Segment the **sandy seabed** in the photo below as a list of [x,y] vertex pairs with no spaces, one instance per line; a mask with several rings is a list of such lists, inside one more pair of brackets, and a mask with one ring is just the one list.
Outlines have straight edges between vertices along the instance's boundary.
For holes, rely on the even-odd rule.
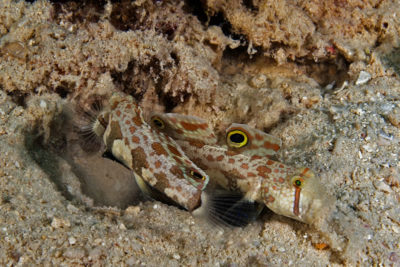
[[[94,1],[58,3],[1,0],[0,8],[0,266],[56,265],[133,266],[290,266],[400,266],[400,92],[399,63],[400,2],[396,1],[296,1],[120,1]],[[257,220],[242,228],[218,227],[179,208],[147,199],[136,188],[131,172],[114,162],[83,150],[72,125],[81,118],[72,110],[77,106],[87,106],[97,99],[108,99],[113,91],[122,91],[135,97],[145,112],[150,110],[185,113],[205,118],[220,132],[232,122],[245,123],[281,138],[284,146],[278,158],[283,162],[297,166],[307,166],[314,170],[334,201],[310,226],[266,211]]]

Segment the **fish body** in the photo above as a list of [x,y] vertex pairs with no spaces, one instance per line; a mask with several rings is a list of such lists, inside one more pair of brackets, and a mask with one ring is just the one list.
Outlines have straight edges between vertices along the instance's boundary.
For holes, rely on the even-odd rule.
[[271,159],[281,147],[280,140],[263,132],[243,124],[233,124],[227,128],[225,139],[218,141],[211,129],[205,121],[199,118],[195,119],[191,116],[169,113],[171,114],[154,114],[150,123],[154,124],[154,117],[164,126],[158,128],[173,137],[189,158],[205,171],[209,176],[221,186],[229,191],[242,193],[244,201],[263,203],[275,213],[308,223],[312,222],[324,205],[324,196],[325,192],[319,180],[309,168],[296,168]]
[[101,111],[93,125],[92,130],[96,135],[101,137],[106,147],[106,151],[111,152],[113,156],[125,166],[133,171],[137,182],[142,190],[146,191],[150,188],[155,190],[164,195],[180,206],[190,211],[198,207],[201,202],[201,194],[207,184],[209,179],[206,173],[198,167],[186,156],[184,152],[174,140],[165,134],[152,127],[144,121],[141,109],[132,97],[119,93],[114,93],[109,101],[108,105]]

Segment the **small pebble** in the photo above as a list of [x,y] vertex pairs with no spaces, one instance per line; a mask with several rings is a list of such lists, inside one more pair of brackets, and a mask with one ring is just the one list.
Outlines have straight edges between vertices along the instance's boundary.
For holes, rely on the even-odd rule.
[[387,117],[391,124],[396,127],[399,128],[400,128],[400,110],[399,108],[395,108],[397,109],[394,109],[392,113],[388,114]]
[[389,256],[389,260],[393,262],[397,262],[396,263],[400,262],[400,258],[395,252],[391,252]]
[[79,211],[79,209],[73,205],[72,204],[68,204],[67,206],[67,210],[72,213],[75,213]]
[[380,191],[382,191],[386,193],[390,193],[392,190],[389,185],[388,186],[385,182],[381,181],[376,181],[374,184],[375,188]]
[[67,228],[70,227],[70,222],[68,221],[69,220],[61,219],[54,217],[51,223],[51,227],[53,227],[55,229],[63,228]]
[[74,245],[76,243],[76,239],[73,237],[69,237],[68,240],[70,245]]
[[371,78],[371,74],[365,71],[360,71],[359,76],[355,84],[357,85],[361,85],[367,83]]
[[125,214],[128,214],[137,216],[139,214],[140,210],[141,210],[139,206],[130,206],[125,209]]
[[254,88],[260,88],[266,85],[267,78],[264,74],[260,74],[251,78],[249,82],[249,85]]
[[101,247],[97,247],[93,248],[89,253],[89,256],[90,258],[96,260],[94,259],[98,259],[103,255],[105,255],[104,249]]
[[173,257],[174,259],[179,260],[181,258],[179,254],[175,253],[174,252]]
[[43,109],[47,109],[47,104],[45,100],[40,100],[40,107]]
[[86,256],[86,252],[83,248],[79,247],[73,248],[68,248],[63,254],[64,257],[74,259],[80,259]]

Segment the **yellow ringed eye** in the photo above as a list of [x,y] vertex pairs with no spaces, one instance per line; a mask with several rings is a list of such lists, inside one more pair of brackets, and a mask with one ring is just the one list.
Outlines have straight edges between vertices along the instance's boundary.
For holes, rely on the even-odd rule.
[[157,128],[162,129],[166,126],[165,125],[163,121],[164,120],[162,120],[158,117],[153,117],[152,120],[153,123]]
[[191,176],[197,179],[200,179],[204,181],[205,180],[205,176],[204,176],[199,173],[195,171],[191,170],[190,173]]
[[229,146],[236,148],[240,148],[244,146],[248,143],[248,138],[246,133],[240,130],[231,130],[227,135],[227,142]]

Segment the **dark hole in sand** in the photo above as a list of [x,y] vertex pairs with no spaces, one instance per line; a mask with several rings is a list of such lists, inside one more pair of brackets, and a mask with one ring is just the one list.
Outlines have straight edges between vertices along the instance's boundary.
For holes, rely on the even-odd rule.
[[[80,141],[78,134],[74,131],[71,123],[65,123],[69,120],[64,113],[53,121],[49,141],[45,143],[43,136],[36,131],[27,135],[25,139],[25,145],[30,156],[43,170],[54,183],[59,191],[63,194],[65,198],[71,201],[79,201],[79,197],[71,193],[70,187],[76,186],[69,183],[69,178],[71,171],[79,180],[82,193],[93,200],[95,206],[112,206],[120,208],[125,208],[130,205],[135,205],[144,199],[137,186],[132,172],[123,166],[109,159],[102,157],[102,151],[89,153],[85,152]],[[64,166],[69,166],[70,172],[66,174]]]

